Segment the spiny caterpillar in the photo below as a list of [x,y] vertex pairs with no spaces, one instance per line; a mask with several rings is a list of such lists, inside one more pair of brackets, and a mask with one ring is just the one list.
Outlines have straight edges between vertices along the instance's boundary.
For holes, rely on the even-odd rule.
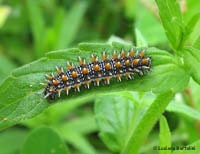
[[45,98],[50,98],[48,99],[55,100],[56,96],[60,97],[62,91],[64,91],[68,96],[70,89],[74,89],[75,92],[80,92],[81,86],[89,89],[91,83],[99,87],[100,83],[105,84],[110,84],[110,79],[114,77],[117,81],[121,82],[122,78],[120,77],[124,76],[128,79],[132,79],[136,75],[142,76],[150,70],[151,66],[151,58],[145,55],[144,50],[135,52],[131,49],[126,53],[123,49],[119,54],[115,51],[114,51],[111,58],[103,51],[101,60],[98,60],[97,56],[93,54],[91,56],[91,62],[86,63],[85,59],[78,57],[79,62],[80,66],[74,66],[73,63],[67,63],[68,70],[66,72],[61,66],[60,68],[56,67],[57,73],[56,75],[52,74],[46,75],[47,81],[45,84],[46,87],[44,91]]

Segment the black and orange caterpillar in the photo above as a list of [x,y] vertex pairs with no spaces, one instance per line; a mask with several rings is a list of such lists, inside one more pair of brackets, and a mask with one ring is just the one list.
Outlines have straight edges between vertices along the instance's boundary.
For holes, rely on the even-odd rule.
[[67,63],[68,70],[66,72],[62,67],[60,68],[56,67],[57,73],[56,75],[52,74],[50,75],[46,75],[47,80],[46,86],[44,92],[45,98],[50,98],[48,99],[54,100],[58,96],[60,98],[61,92],[65,92],[68,96],[70,89],[74,89],[75,92],[80,92],[81,85],[86,88],[89,89],[91,82],[94,86],[98,86],[102,83],[106,84],[110,84],[110,79],[114,77],[119,81],[121,82],[121,77],[124,76],[128,79],[132,79],[134,75],[142,76],[150,70],[151,66],[151,59],[149,56],[145,56],[145,50],[135,52],[134,49],[130,49],[127,53],[123,50],[118,54],[115,50],[112,55],[112,58],[109,59],[108,55],[103,51],[101,60],[98,60],[97,56],[93,54],[91,56],[91,62],[87,63],[85,60],[80,57],[78,57],[79,62],[80,66],[75,66],[71,63]]

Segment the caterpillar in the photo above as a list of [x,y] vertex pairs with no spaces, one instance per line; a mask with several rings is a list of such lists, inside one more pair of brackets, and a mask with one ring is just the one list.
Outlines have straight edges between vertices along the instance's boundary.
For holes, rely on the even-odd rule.
[[117,81],[121,82],[124,77],[128,79],[133,79],[135,75],[142,76],[146,74],[150,71],[151,67],[151,57],[145,55],[145,50],[138,51],[140,50],[136,50],[135,52],[133,48],[126,52],[123,48],[118,54],[115,50],[110,59],[109,56],[104,50],[102,53],[102,58],[99,60],[97,56],[91,53],[91,61],[87,63],[85,59],[78,57],[79,65],[75,67],[73,63],[67,62],[67,66],[68,70],[64,71],[63,67],[56,67],[57,75],[52,74],[46,75],[47,82],[44,84],[46,86],[43,92],[45,98],[52,100],[56,99],[56,97],[60,97],[64,91],[69,96],[69,92],[72,88],[75,92],[79,92],[82,87],[89,89],[92,82],[94,86],[99,86],[102,84],[110,84],[110,79],[115,77]]

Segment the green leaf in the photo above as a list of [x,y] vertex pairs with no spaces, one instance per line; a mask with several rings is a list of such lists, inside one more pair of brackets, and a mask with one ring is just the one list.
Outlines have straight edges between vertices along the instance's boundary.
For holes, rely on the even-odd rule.
[[56,46],[57,49],[59,49],[67,47],[74,39],[77,34],[78,31],[84,15],[86,11],[87,7],[87,3],[82,1],[79,2],[75,4],[74,5],[68,13],[63,20],[63,23],[60,24],[62,25],[61,27],[58,36],[58,42]]
[[23,145],[25,138],[27,134],[27,132],[23,130],[17,129],[9,129],[0,133],[0,150],[1,154],[14,154],[19,153],[20,150],[22,145]]
[[92,52],[90,51],[97,52],[101,52],[102,50],[103,49],[107,51],[107,50],[111,49],[112,46],[110,44],[100,43],[80,43],[79,46],[80,51],[81,50],[88,51]]
[[[59,63],[62,63],[64,67],[68,56],[68,60],[75,61],[77,56],[71,56],[75,58],[74,59],[70,57],[72,53],[80,50],[71,49],[71,54],[66,51],[48,53],[46,58],[41,59],[30,64],[24,66],[14,71],[13,72],[11,77],[10,75],[0,87],[0,119],[2,119],[0,122],[0,129],[4,128],[14,124],[23,119],[31,118],[39,113],[49,106],[50,102],[43,98],[42,92],[43,88],[39,83],[44,81],[44,75],[49,72],[49,73],[55,70],[55,66]],[[80,100],[83,99],[83,101],[90,98],[89,97],[83,98],[80,95]],[[61,59],[57,59],[58,55]],[[78,102],[78,99],[74,100]],[[65,58],[62,59],[63,55]],[[47,57],[49,57],[49,61],[48,59]]]
[[95,115],[98,127],[99,127],[100,132],[99,136],[103,141],[112,151],[119,152],[123,148],[125,141],[129,134],[127,132],[129,131],[131,123],[136,114],[136,110],[138,107],[138,103],[134,98],[131,93],[127,92],[126,92],[121,93],[107,94],[97,97],[95,101]]
[[119,93],[107,94],[103,94],[97,97],[95,104],[95,115],[100,132],[100,137],[103,141],[108,147],[110,149],[115,152],[119,152],[129,154],[136,154],[140,146],[144,141],[153,126],[173,96],[171,92],[159,95],[155,101],[155,96],[150,93],[146,93],[142,95],[138,93],[128,92],[117,92]]
[[199,72],[200,64],[200,50],[196,49],[192,47],[185,47],[184,50],[184,56],[183,54],[185,64],[188,72],[196,82],[200,84],[200,70]]
[[[70,113],[74,110],[82,105],[92,101],[93,100],[92,97],[87,97],[89,98],[74,100],[73,102],[73,100],[66,103],[57,103],[52,106],[48,107],[45,111],[35,117],[34,118],[23,121],[22,120],[22,124],[27,126],[31,128],[35,128],[39,126],[37,125],[45,125],[43,124],[50,125],[54,125],[58,123],[58,121],[62,120],[63,119]],[[94,125],[89,125],[93,128]],[[70,123],[69,120],[67,124]]]
[[189,106],[187,106],[187,105],[180,102],[177,102],[173,101],[171,102],[170,102],[166,109],[167,111],[172,112],[179,113],[183,115],[185,115],[193,119],[200,121],[200,112],[198,112],[198,111],[194,109]]
[[157,5],[158,5],[160,17],[164,28],[169,41],[170,42],[172,47],[176,50],[181,47],[182,47],[184,30],[183,29],[183,24],[182,17],[179,5],[178,0],[156,0]]
[[67,103],[69,102],[84,101],[94,99],[95,95],[103,93],[109,89],[109,92],[117,91],[130,90],[134,90],[144,92],[153,90],[152,91],[156,93],[161,93],[169,90],[170,89],[176,92],[181,90],[188,84],[189,76],[181,66],[179,60],[170,54],[165,51],[154,48],[150,48],[146,50],[146,54],[152,57],[152,71],[144,77],[137,77],[133,80],[123,80],[123,82],[116,82],[113,80],[111,80],[111,85],[103,85],[99,87],[91,86],[91,89],[87,90],[81,89],[81,93],[77,94],[71,92],[69,96],[61,95],[61,98],[54,101],[49,101],[43,98],[43,93],[44,87],[38,83],[45,82],[45,74],[55,72],[55,66],[61,66],[66,67],[66,61],[74,62],[77,64],[77,56],[85,57],[88,62],[89,60],[90,54],[93,53],[100,55],[103,50],[106,50],[108,54],[112,54],[113,50],[120,51],[123,47],[123,49],[128,50],[133,46],[117,42],[113,42],[112,44],[98,43],[81,43],[78,48],[74,48],[70,49],[54,51],[47,53],[46,56],[36,61],[19,68],[13,71],[11,75],[0,85],[0,119],[2,119],[0,122],[0,129],[5,128],[17,123],[21,120],[30,118],[40,113],[49,106],[51,102],[63,102]]
[[[149,75],[142,77],[142,79],[135,78],[133,85],[129,82],[124,81],[122,84],[118,82],[118,85],[121,85],[118,90],[123,89],[128,89],[131,87],[130,91],[131,90],[143,91],[149,91],[151,90],[156,93],[161,93],[167,91],[171,89],[176,92],[179,91],[184,88],[188,84],[189,80],[189,76],[182,66],[180,65],[182,65],[179,59],[174,57],[174,56],[163,50],[162,50],[155,48],[147,48],[146,52],[152,59],[152,70],[149,74]],[[131,48],[131,46],[129,45],[124,45],[114,42],[112,44],[113,47],[111,48],[108,46],[103,47],[103,44],[87,43],[81,43],[81,46],[79,46],[81,49],[88,52],[93,50],[94,48],[94,51],[100,51],[105,50],[109,52],[107,53],[111,53],[114,49],[121,50],[122,48],[127,50]],[[115,85],[110,85],[113,86]]]
[[[170,131],[166,118],[163,116],[161,116],[160,121],[160,135],[159,133],[160,141],[160,147],[166,147],[164,146],[171,147],[171,135]],[[160,150],[159,153],[162,154],[169,154],[172,152],[169,150]]]
[[125,47],[129,47],[128,46],[130,47],[133,46],[133,43],[128,41],[126,41],[121,38],[114,35],[113,35],[108,39],[107,43],[116,47],[117,48],[118,46],[119,50]]
[[[197,141],[189,145],[181,147],[184,149],[182,150],[177,150],[172,153],[173,154],[199,154],[200,148],[200,140],[197,140]],[[189,149],[185,150],[185,147]]]
[[129,136],[125,143],[126,144],[124,148],[122,150],[121,154],[136,154],[146,138],[149,133],[158,119],[164,111],[166,107],[173,97],[175,95],[171,91],[158,95],[154,102],[151,104],[144,114],[139,122],[136,126],[133,126],[131,127],[136,129],[131,129],[130,133],[129,131]]
[[50,153],[59,154],[67,154],[68,152],[67,148],[65,144],[58,135],[55,131],[48,127],[39,127],[41,128],[34,129],[29,135],[26,140],[22,149],[22,154],[37,154],[35,153],[46,154]]
[[200,13],[198,13],[194,15],[188,23],[186,27],[186,32],[187,36],[186,34],[187,39],[185,44],[191,46],[195,45],[195,44],[198,40],[198,39],[200,36],[199,28],[200,24]]

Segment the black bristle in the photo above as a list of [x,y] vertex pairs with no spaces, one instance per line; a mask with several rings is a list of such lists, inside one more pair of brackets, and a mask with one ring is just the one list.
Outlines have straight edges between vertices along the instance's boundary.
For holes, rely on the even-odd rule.
[[[126,51],[126,56],[124,57],[119,56],[119,57],[115,59],[111,58],[113,56],[110,56],[110,59],[102,60],[98,60],[94,62],[90,62],[86,64],[79,66],[74,67],[71,69],[56,75],[48,80],[48,83],[44,91],[45,98],[49,98],[49,99],[53,100],[57,97],[59,92],[65,91],[65,89],[69,89],[67,90],[74,89],[77,93],[77,87],[81,86],[87,88],[86,84],[93,82],[96,86],[99,84],[95,83],[99,80],[104,80],[108,85],[108,78],[116,78],[121,79],[121,76],[127,76],[128,73],[129,79],[133,79],[136,74],[139,76],[143,76],[144,75],[150,70],[151,66],[151,59],[148,55],[143,57],[139,56],[140,52],[138,53],[136,52],[134,56],[127,56],[127,52]],[[88,73],[84,74],[83,75],[82,71],[85,67],[88,71]],[[62,79],[62,75],[66,75],[68,80],[64,81]],[[109,62],[109,69],[107,68],[106,70],[106,64],[108,64]],[[72,74],[73,70],[75,73],[74,77]],[[97,65],[96,69],[94,69],[95,64],[96,65]],[[127,61],[131,63],[125,63]],[[146,62],[142,62],[142,61],[142,60]]]

